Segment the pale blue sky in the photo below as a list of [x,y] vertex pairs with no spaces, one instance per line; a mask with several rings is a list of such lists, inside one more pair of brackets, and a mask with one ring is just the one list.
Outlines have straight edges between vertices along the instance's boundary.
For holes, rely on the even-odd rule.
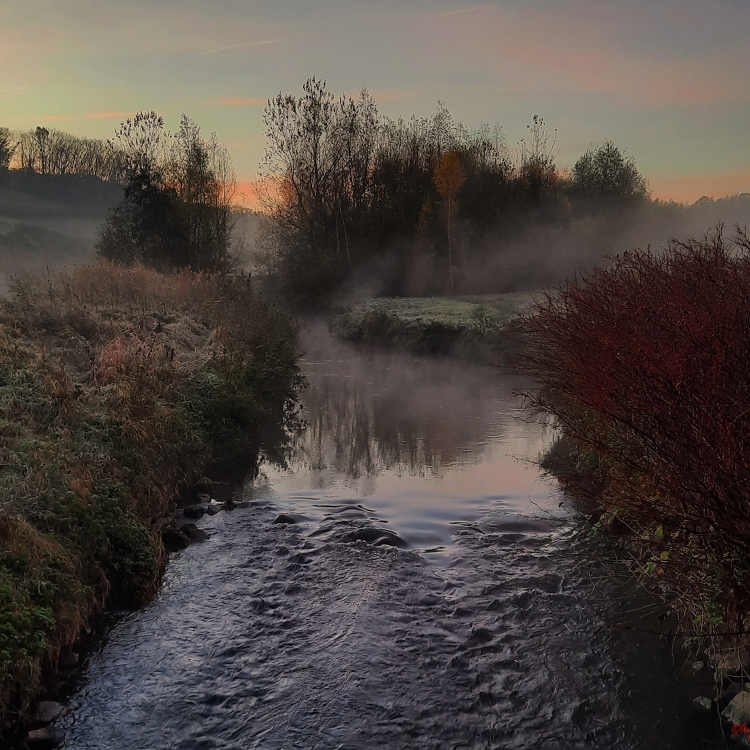
[[573,3],[544,0],[499,0],[483,3],[423,0],[381,1],[310,0],[306,2],[217,0],[5,0],[0,8],[0,125],[22,130],[41,123],[87,136],[108,137],[126,114],[154,109],[175,129],[183,111],[230,148],[240,181],[251,180],[263,154],[262,103],[280,91],[298,93],[309,75],[326,79],[332,92],[353,94],[366,85],[386,115],[430,115],[440,98],[470,129],[485,121],[502,125],[510,146],[524,136],[525,126],[536,112],[559,131],[559,165],[569,167],[588,146],[610,138],[635,159],[659,196],[686,198],[750,191],[750,2],[735,0],[581,0]]

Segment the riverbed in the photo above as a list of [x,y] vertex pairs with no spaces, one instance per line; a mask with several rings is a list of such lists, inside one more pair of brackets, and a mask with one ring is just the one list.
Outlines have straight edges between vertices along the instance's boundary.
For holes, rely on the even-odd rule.
[[144,609],[123,615],[84,666],[82,687],[71,697],[57,726],[65,732],[64,748],[182,749],[485,748],[723,748],[717,717],[698,714],[690,703],[704,688],[706,670],[693,672],[693,659],[668,639],[619,627],[624,605],[613,599],[612,570],[591,560],[594,549],[558,487],[534,463],[554,439],[554,424],[527,412],[512,391],[529,385],[492,367],[454,361],[363,351],[333,342],[319,327],[309,332],[302,367],[310,385],[302,397],[307,428],[295,439],[284,466],[267,461],[234,492],[239,508],[200,520],[210,539],[171,556],[160,595]]

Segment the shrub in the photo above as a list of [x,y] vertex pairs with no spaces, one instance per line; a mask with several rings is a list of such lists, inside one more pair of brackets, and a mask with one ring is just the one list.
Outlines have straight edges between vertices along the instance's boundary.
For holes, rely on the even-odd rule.
[[[550,293],[523,325],[528,344],[521,363],[542,385],[531,401],[554,414],[581,461],[589,464],[589,483],[577,482],[577,489],[588,487],[605,508],[626,516],[646,547],[646,571],[671,577],[681,611],[694,617],[693,628],[709,627],[719,630],[743,630],[742,616],[750,610],[750,303],[750,242],[743,232],[728,242],[719,230],[701,241],[671,242],[664,253],[637,250],[614,258],[610,269],[599,270],[557,294]],[[705,616],[710,602],[719,603],[722,618]]]

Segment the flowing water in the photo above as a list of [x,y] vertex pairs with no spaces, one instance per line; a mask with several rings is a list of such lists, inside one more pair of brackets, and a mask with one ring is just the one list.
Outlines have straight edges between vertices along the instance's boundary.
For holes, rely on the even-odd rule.
[[523,412],[506,377],[491,367],[351,350],[321,338],[302,362],[311,387],[303,394],[308,429],[299,437],[285,469],[268,463],[235,494],[245,507],[200,520],[211,539],[172,556],[159,597],[143,610],[123,615],[85,666],[84,680],[56,724],[66,733],[65,748],[181,749],[532,748],[723,748],[716,718],[693,713],[690,702],[700,688],[683,665],[687,656],[657,636],[616,629],[617,607],[605,574],[593,577],[584,556],[592,554],[556,486],[543,479],[532,462],[552,439],[551,427]]

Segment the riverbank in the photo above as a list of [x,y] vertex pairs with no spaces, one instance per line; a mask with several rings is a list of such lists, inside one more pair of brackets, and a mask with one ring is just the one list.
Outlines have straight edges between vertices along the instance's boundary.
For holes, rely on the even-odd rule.
[[416,354],[438,354],[495,363],[506,362],[519,351],[518,329],[514,322],[520,315],[530,311],[533,303],[531,292],[516,292],[504,294],[422,298],[375,298],[336,312],[330,319],[329,328],[335,336],[349,342],[412,352]]
[[750,459],[750,400],[747,373],[750,366],[750,276],[750,242],[743,233],[728,241],[718,232],[700,241],[672,242],[663,253],[635,251],[616,258],[609,270],[600,270],[555,297],[549,297],[523,325],[527,344],[520,365],[538,380],[541,390],[528,395],[533,405],[555,416],[563,434],[560,455],[547,462],[575,497],[585,499],[593,534],[609,534],[623,546],[635,575],[660,587],[676,620],[674,629],[683,642],[707,652],[716,670],[717,681],[725,686],[731,677],[742,687],[750,671],[750,571],[747,540],[750,534],[750,507],[747,501]]
[[15,281],[8,298],[0,302],[0,657],[0,730],[26,715],[45,671],[54,671],[62,652],[73,644],[107,602],[130,606],[146,602],[157,590],[165,558],[159,521],[170,514],[175,497],[200,477],[209,461],[257,451],[264,423],[280,426],[292,413],[300,378],[297,368],[296,324],[251,293],[247,280],[183,272],[169,277],[142,268],[124,269],[104,264],[80,269],[71,276]]

